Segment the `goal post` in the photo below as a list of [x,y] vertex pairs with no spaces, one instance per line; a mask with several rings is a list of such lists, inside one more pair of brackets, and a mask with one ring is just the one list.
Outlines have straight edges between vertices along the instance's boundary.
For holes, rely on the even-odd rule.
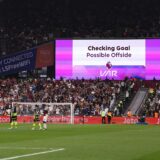
[[49,123],[60,124],[74,124],[74,105],[71,103],[55,103],[37,102],[12,102],[12,109],[16,107],[17,115],[21,117],[24,116],[32,116],[34,115],[34,111],[35,109],[40,111],[40,114],[43,115],[44,110],[47,110],[48,112],[49,118],[48,118]]

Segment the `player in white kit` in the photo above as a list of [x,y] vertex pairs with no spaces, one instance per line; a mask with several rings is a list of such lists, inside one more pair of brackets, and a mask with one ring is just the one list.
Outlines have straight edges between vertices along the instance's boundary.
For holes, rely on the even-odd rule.
[[48,116],[48,112],[46,111],[44,111],[43,122],[43,130],[47,130],[47,126]]

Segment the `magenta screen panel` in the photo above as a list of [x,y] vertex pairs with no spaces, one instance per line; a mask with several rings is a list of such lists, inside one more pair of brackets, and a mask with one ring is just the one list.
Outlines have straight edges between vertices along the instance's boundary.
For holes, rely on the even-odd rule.
[[60,77],[64,77],[67,79],[74,79],[79,78],[92,79],[98,78],[106,79],[104,78],[122,80],[126,77],[134,77],[149,80],[154,79],[152,78],[160,79],[160,39],[141,39],[139,40],[56,40],[56,79],[60,79]]

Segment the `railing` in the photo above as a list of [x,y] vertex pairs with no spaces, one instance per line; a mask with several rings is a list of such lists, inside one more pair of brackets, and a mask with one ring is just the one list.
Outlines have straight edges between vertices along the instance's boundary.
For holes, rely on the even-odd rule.
[[145,89],[147,92],[144,98],[139,107],[135,113],[137,115],[138,115],[142,108],[144,103],[145,103],[146,100],[148,96],[148,88],[142,88],[140,89]]

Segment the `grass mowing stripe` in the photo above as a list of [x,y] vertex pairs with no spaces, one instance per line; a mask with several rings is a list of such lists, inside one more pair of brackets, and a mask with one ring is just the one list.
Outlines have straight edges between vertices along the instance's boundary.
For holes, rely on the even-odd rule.
[[62,148],[58,149],[47,151],[40,152],[28,154],[11,157],[5,158],[0,159],[1,160],[11,160],[20,158],[33,156],[38,155],[50,153],[54,152],[63,151],[64,149],[65,148]]

